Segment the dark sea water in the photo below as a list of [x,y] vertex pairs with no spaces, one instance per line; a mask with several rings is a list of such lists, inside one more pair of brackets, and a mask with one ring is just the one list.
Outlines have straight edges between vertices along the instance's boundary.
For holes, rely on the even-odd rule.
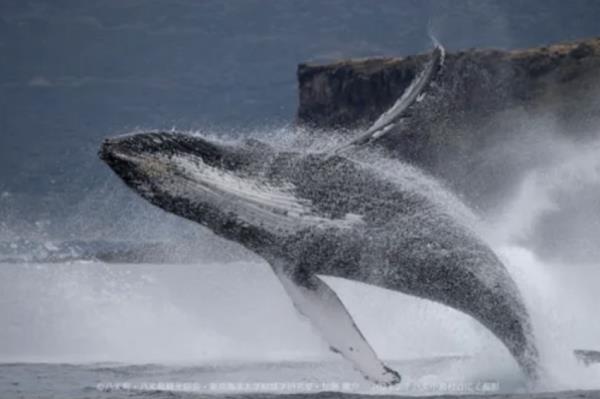
[[[304,61],[325,62],[347,57],[402,56],[428,50],[427,24],[450,51],[474,47],[519,48],[600,35],[600,1],[505,0],[397,0],[269,1],[121,0],[99,1],[57,0],[0,0],[0,398],[166,398],[207,396],[257,398],[284,395],[327,398],[363,395],[465,395],[516,396],[531,392],[543,398],[600,397],[600,371],[597,364],[585,368],[571,355],[574,348],[600,349],[600,323],[597,316],[599,271],[597,259],[545,261],[523,243],[543,218],[538,208],[552,209],[554,194],[567,202],[580,186],[597,188],[600,178],[600,147],[566,148],[552,165],[515,189],[515,196],[491,224],[493,245],[521,287],[539,332],[549,374],[542,385],[530,390],[503,347],[474,321],[453,310],[399,294],[377,291],[341,282],[333,284],[376,350],[386,355],[406,379],[396,390],[377,390],[327,348],[305,321],[301,320],[264,262],[186,221],[157,210],[127,190],[96,157],[99,144],[105,136],[141,129],[177,129],[233,138],[244,136],[268,138],[293,134],[297,100],[296,65]],[[598,206],[595,197],[590,197],[589,206]]]

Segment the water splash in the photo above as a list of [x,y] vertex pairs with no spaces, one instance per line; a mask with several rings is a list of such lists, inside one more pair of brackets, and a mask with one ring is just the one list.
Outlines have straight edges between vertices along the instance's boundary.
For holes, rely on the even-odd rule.
[[[598,238],[585,230],[598,221],[599,203],[580,202],[581,194],[587,190],[600,194],[600,143],[596,142],[575,144],[564,140],[555,140],[552,146],[554,154],[545,164],[530,171],[526,174],[514,196],[499,214],[491,217],[493,221],[488,228],[488,237],[520,287],[533,319],[544,372],[540,388],[549,390],[586,389],[598,389],[600,385],[600,364],[586,366],[573,355],[573,349],[600,349],[600,322],[597,317],[597,305],[600,301],[598,286],[600,279],[600,269],[597,261],[589,261],[592,257],[575,258],[564,250],[566,241],[578,242],[582,251],[594,251]],[[553,216],[560,223],[555,238],[560,246],[554,249],[553,257],[543,257],[537,253],[536,240],[545,234],[549,224],[543,223]],[[590,219],[582,220],[575,217],[573,203],[578,212],[584,212],[590,215]],[[575,225],[578,229],[566,228]]]

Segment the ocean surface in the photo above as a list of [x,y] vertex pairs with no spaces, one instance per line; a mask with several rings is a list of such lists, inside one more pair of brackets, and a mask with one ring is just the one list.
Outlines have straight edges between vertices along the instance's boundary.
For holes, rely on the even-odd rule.
[[[395,388],[385,388],[370,386],[347,370],[343,365],[333,363],[287,362],[254,364],[201,366],[129,365],[100,363],[83,365],[55,364],[6,364],[1,366],[0,388],[6,397],[49,398],[138,398],[142,397],[161,398],[225,397],[248,398],[292,397],[297,398],[355,398],[376,395],[380,397],[448,396],[467,395],[471,397],[524,397],[523,393],[506,393],[498,381],[481,381],[474,383],[462,381],[434,381],[427,373],[433,373],[453,362],[461,362],[460,358],[438,358],[393,363],[399,369],[408,369],[422,377]],[[600,390],[594,391],[565,391],[554,393],[539,393],[530,396],[544,398],[600,398]]]
[[[428,24],[449,50],[477,47],[519,48],[600,35],[600,2],[594,0],[558,1],[359,1],[242,1],[142,0],[81,1],[1,0],[0,15],[0,398],[166,398],[206,396],[264,398],[276,395],[328,398],[361,395],[526,395],[567,398],[600,397],[600,364],[585,365],[572,356],[575,349],[600,350],[600,320],[598,316],[600,269],[594,237],[600,223],[600,145],[555,142],[545,162],[507,195],[502,208],[482,214],[482,236],[502,258],[522,291],[533,318],[543,358],[544,377],[536,387],[529,386],[502,345],[475,321],[452,309],[404,295],[336,279],[329,280],[377,352],[403,375],[403,384],[388,390],[369,385],[351,366],[332,353],[295,309],[264,261],[191,223],[153,208],[128,190],[97,158],[98,145],[104,137],[133,130],[176,129],[232,139],[244,137],[278,140],[295,135],[294,117],[297,104],[296,67],[299,62],[370,56],[401,56],[428,50]],[[529,245],[532,236],[542,234],[557,242],[581,243],[578,257],[545,258]],[[578,229],[543,230],[550,214],[577,221]]]

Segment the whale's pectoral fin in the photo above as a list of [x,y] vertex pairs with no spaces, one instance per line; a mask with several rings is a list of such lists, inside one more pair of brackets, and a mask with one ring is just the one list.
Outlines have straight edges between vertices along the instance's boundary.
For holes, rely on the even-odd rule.
[[376,383],[384,385],[392,385],[400,382],[401,378],[399,374],[383,364],[357,327],[347,310],[335,292],[323,281],[318,276],[314,275],[300,279],[293,279],[281,273],[277,273],[279,278],[298,311],[307,317],[318,330],[334,352],[339,353],[354,364],[357,369],[368,379]]
[[334,149],[332,154],[339,154],[351,148],[373,142],[379,139],[394,129],[397,125],[401,123],[411,105],[422,101],[426,94],[425,90],[432,82],[436,75],[441,69],[444,63],[445,57],[445,50],[441,44],[432,36],[431,37],[435,46],[429,61],[393,105],[386,111],[369,127],[367,131],[345,144]]

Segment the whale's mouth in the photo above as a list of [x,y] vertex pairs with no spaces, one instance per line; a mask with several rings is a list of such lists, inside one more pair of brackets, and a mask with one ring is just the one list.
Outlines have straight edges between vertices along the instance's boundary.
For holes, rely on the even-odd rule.
[[[271,181],[263,172],[270,167],[261,153],[255,155],[240,149],[235,151],[220,143],[214,143],[200,137],[171,133],[145,133],[106,139],[100,148],[99,155],[130,187],[156,204],[160,197],[165,197],[164,203],[157,203],[161,207],[171,211],[169,204],[182,199],[198,208],[218,210],[218,213],[234,219],[242,225],[258,226],[274,234],[290,233],[309,226],[326,224],[342,227],[361,221],[354,215],[334,220],[316,211],[309,200],[299,195],[294,184],[288,181]],[[189,217],[190,211],[183,216]]]
[[207,164],[230,169],[236,167],[235,163],[240,161],[226,147],[197,136],[192,136],[173,133],[157,132],[132,134],[108,138],[104,140],[99,151],[99,157],[119,174],[121,167],[128,169],[135,160],[159,155],[168,157],[179,154],[183,154],[199,158]]
[[143,133],[106,139],[102,144],[99,155],[126,184],[145,197],[157,200],[158,196],[165,196],[165,204],[157,204],[168,210],[168,202],[184,199],[189,203],[218,210],[244,224],[263,227],[269,231],[288,232],[296,229],[305,222],[315,222],[315,217],[311,213],[310,203],[297,197],[292,184],[274,184],[247,170],[244,163],[248,162],[248,154],[239,154],[218,143],[214,143],[200,137],[171,133]]
[[[99,157],[130,187],[141,194],[150,194],[162,187],[163,191],[178,195],[182,187],[189,187],[192,182],[202,183],[203,169],[211,169],[227,171],[232,171],[243,167],[238,160],[241,158],[223,144],[212,142],[201,137],[176,133],[156,132],[147,132],[120,136],[104,139],[99,151]],[[195,169],[189,166],[195,164]]]

